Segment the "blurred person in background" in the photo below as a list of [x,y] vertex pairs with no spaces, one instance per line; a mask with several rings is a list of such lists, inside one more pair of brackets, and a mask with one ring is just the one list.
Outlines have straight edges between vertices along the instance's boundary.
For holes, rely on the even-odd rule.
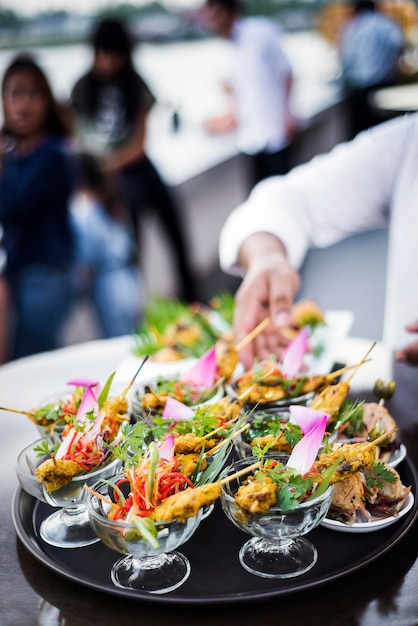
[[342,74],[344,89],[348,99],[349,108],[350,138],[362,131],[382,121],[369,102],[369,94],[376,89],[393,85],[401,81],[401,75],[399,61],[406,44],[405,38],[401,28],[397,23],[379,11],[374,0],[351,0],[350,4],[354,14],[343,27],[340,35],[338,47],[342,66]]
[[290,107],[290,97],[293,79],[292,70],[289,60],[283,49],[281,29],[272,21],[265,17],[251,17],[243,16],[240,0],[207,0],[204,9],[205,17],[210,28],[223,37],[231,40],[233,47],[233,63],[230,90],[231,109],[224,115],[206,121],[206,129],[212,133],[222,133],[236,129],[238,147],[242,153],[249,155],[253,184],[269,176],[288,173],[290,166],[290,147],[296,131],[296,122]]
[[69,203],[73,188],[73,172],[66,146],[69,131],[52,94],[50,86],[42,70],[29,55],[15,57],[4,72],[2,84],[2,98],[4,117],[2,139],[9,147],[3,152],[0,175],[0,223],[3,229],[3,246],[5,254],[4,276],[10,295],[9,359],[13,359],[59,347],[60,335],[73,303],[72,274],[74,247],[69,215]]
[[96,314],[101,336],[106,338],[132,334],[138,326],[141,318],[144,301],[142,278],[138,263],[136,238],[132,222],[125,208],[111,189],[107,189],[105,176],[94,157],[90,154],[80,153],[76,159],[78,175],[77,182],[77,190],[71,202],[71,222],[74,230],[76,246],[75,280],[78,298],[87,298]]
[[327,154],[314,157],[310,162],[296,167],[286,176],[271,178],[258,184],[245,202],[231,213],[223,227],[220,237],[220,262],[223,270],[244,277],[236,295],[234,328],[236,344],[269,314],[273,322],[239,354],[245,367],[250,366],[255,358],[266,359],[273,353],[280,357],[289,341],[280,330],[291,322],[291,307],[300,282],[299,269],[309,249],[328,247],[353,235],[382,228],[389,229],[383,340],[394,349],[396,360],[418,366],[418,342],[410,333],[418,333],[418,291],[415,286],[418,263],[418,113],[379,124],[350,141],[337,146]]
[[132,40],[126,27],[119,19],[105,18],[97,24],[92,37],[94,55],[92,67],[75,85],[72,92],[71,102],[75,115],[77,140],[81,150],[90,153],[96,157],[105,176],[107,189],[120,198],[120,204],[126,206],[135,227],[137,241],[141,242],[140,231],[141,217],[149,208],[157,214],[172,250],[179,284],[178,296],[188,302],[196,298],[196,284],[190,265],[187,244],[177,207],[167,188],[153,164],[147,156],[145,144],[148,113],[156,100],[144,81],[134,68],[132,58]]

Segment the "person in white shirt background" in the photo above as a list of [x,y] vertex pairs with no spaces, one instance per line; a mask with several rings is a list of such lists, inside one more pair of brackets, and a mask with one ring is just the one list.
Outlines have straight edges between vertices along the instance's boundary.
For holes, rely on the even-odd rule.
[[418,291],[416,278],[418,265],[418,114],[411,114],[383,123],[334,148],[330,153],[314,157],[310,162],[294,168],[287,176],[270,178],[256,185],[246,201],[232,212],[222,228],[219,245],[220,265],[225,272],[241,275],[243,279],[236,293],[234,332],[236,342],[247,335],[266,315],[270,315],[273,323],[239,354],[245,367],[250,367],[255,357],[262,359],[274,354],[281,355],[288,342],[279,330],[290,322],[290,310],[300,282],[299,270],[308,250],[314,248],[324,248],[355,234],[385,227],[389,229],[383,340],[394,350],[396,360],[418,366],[418,342],[411,333],[418,333]]
[[221,133],[236,129],[238,147],[241,152],[250,156],[251,168],[253,172],[253,184],[271,175],[283,174],[289,171],[290,146],[296,129],[296,122],[290,110],[290,96],[293,78],[291,65],[282,47],[280,27],[271,20],[262,16],[251,17],[243,16],[239,0],[207,0],[204,9],[205,16],[210,28],[220,35],[231,40],[233,48],[232,75],[230,81],[231,108],[226,114],[207,121],[206,128],[210,133]]
[[339,37],[338,48],[341,61],[344,90],[348,99],[351,137],[383,120],[377,114],[370,105],[368,96],[372,90],[393,85],[401,82],[402,78],[399,61],[406,44],[405,37],[399,24],[381,12],[374,0],[350,0],[353,15],[343,27]]

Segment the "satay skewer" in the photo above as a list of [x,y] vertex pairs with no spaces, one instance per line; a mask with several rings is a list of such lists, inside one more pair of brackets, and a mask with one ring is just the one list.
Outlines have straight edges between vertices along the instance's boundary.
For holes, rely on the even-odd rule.
[[377,341],[374,341],[369,349],[361,360],[357,365],[354,370],[347,379],[346,382],[349,383],[357,372],[360,367],[368,360],[367,358],[376,345]]
[[226,428],[230,425],[237,421],[241,415],[237,415],[237,416],[230,420],[226,422],[222,425],[213,430],[205,435],[202,436],[201,439],[210,439],[210,438]]
[[28,411],[24,410],[16,409],[13,408],[0,406],[0,410],[8,411],[11,412],[28,416],[29,417],[32,419],[35,417],[35,413],[33,412]]
[[266,372],[254,383],[244,391],[238,396],[238,401],[243,402],[245,402],[245,400],[257,386],[260,382],[271,374],[273,374],[276,368],[274,367],[272,368],[271,368]]
[[235,349],[238,353],[240,351],[247,345],[271,323],[270,317],[267,317],[263,320],[239,342],[235,345]]
[[260,469],[260,462],[258,461],[230,475],[216,482],[215,484],[220,486],[229,482],[256,469]]
[[[212,448],[205,453],[205,456],[209,456],[221,448],[225,445],[225,440],[220,442]],[[234,439],[237,436],[249,428],[250,428],[250,424],[246,424],[231,435],[230,440]]]
[[149,355],[146,355],[139,366],[134,375],[130,381],[127,386],[120,395],[121,398],[125,397],[127,393],[128,393],[135,381],[138,375],[149,358]]

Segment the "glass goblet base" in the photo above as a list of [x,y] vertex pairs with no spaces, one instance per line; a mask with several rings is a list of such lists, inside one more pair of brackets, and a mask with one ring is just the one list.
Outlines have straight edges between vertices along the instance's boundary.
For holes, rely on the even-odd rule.
[[148,592],[152,594],[162,594],[167,593],[179,587],[186,581],[190,574],[191,568],[189,561],[185,556],[178,552],[173,552],[160,554],[153,556],[144,556],[128,555],[118,560],[113,566],[111,572],[111,577],[112,581],[116,586],[129,589]]
[[239,559],[242,566],[251,573],[264,578],[290,578],[303,574],[312,568],[315,564],[318,557],[316,548],[311,542],[302,537],[273,542],[261,538],[253,537],[244,544],[239,553]]
[[40,527],[40,535],[43,540],[50,545],[62,548],[75,548],[87,546],[100,541],[99,538],[90,525],[89,518],[86,507],[83,505],[66,509],[60,509],[46,518],[42,523]]

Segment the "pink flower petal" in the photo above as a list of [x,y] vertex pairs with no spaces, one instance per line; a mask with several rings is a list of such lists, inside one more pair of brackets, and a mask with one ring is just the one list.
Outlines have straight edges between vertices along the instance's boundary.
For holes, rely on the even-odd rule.
[[163,412],[163,418],[172,419],[176,421],[183,419],[191,419],[194,415],[194,411],[189,407],[174,398],[168,396],[165,405]]
[[309,329],[306,325],[291,343],[287,346],[282,359],[281,369],[284,376],[288,378],[294,378],[301,370],[303,364],[303,360],[308,348]]
[[93,387],[88,386],[82,400],[77,413],[77,420],[83,420],[87,413],[93,412],[97,418],[99,411],[99,407],[97,399],[92,388]]
[[[301,429],[304,435],[319,421],[321,421],[324,415],[324,412],[313,409],[309,407],[298,405],[290,405],[289,409],[291,417],[290,422],[298,425]],[[328,420],[330,416],[326,414]]]
[[324,436],[328,415],[324,413],[322,419],[317,421],[305,435],[295,446],[285,466],[292,468],[302,475],[306,474],[311,468],[316,458]]
[[174,438],[171,434],[167,438],[158,445],[159,455],[160,459],[168,460],[168,461],[172,459],[174,454]]
[[207,389],[211,389],[215,383],[216,373],[216,351],[215,347],[213,347],[200,357],[190,370],[183,375],[180,380]]
[[83,387],[96,387],[99,383],[100,382],[94,379],[74,379],[72,380],[67,382],[68,385],[71,385]]

